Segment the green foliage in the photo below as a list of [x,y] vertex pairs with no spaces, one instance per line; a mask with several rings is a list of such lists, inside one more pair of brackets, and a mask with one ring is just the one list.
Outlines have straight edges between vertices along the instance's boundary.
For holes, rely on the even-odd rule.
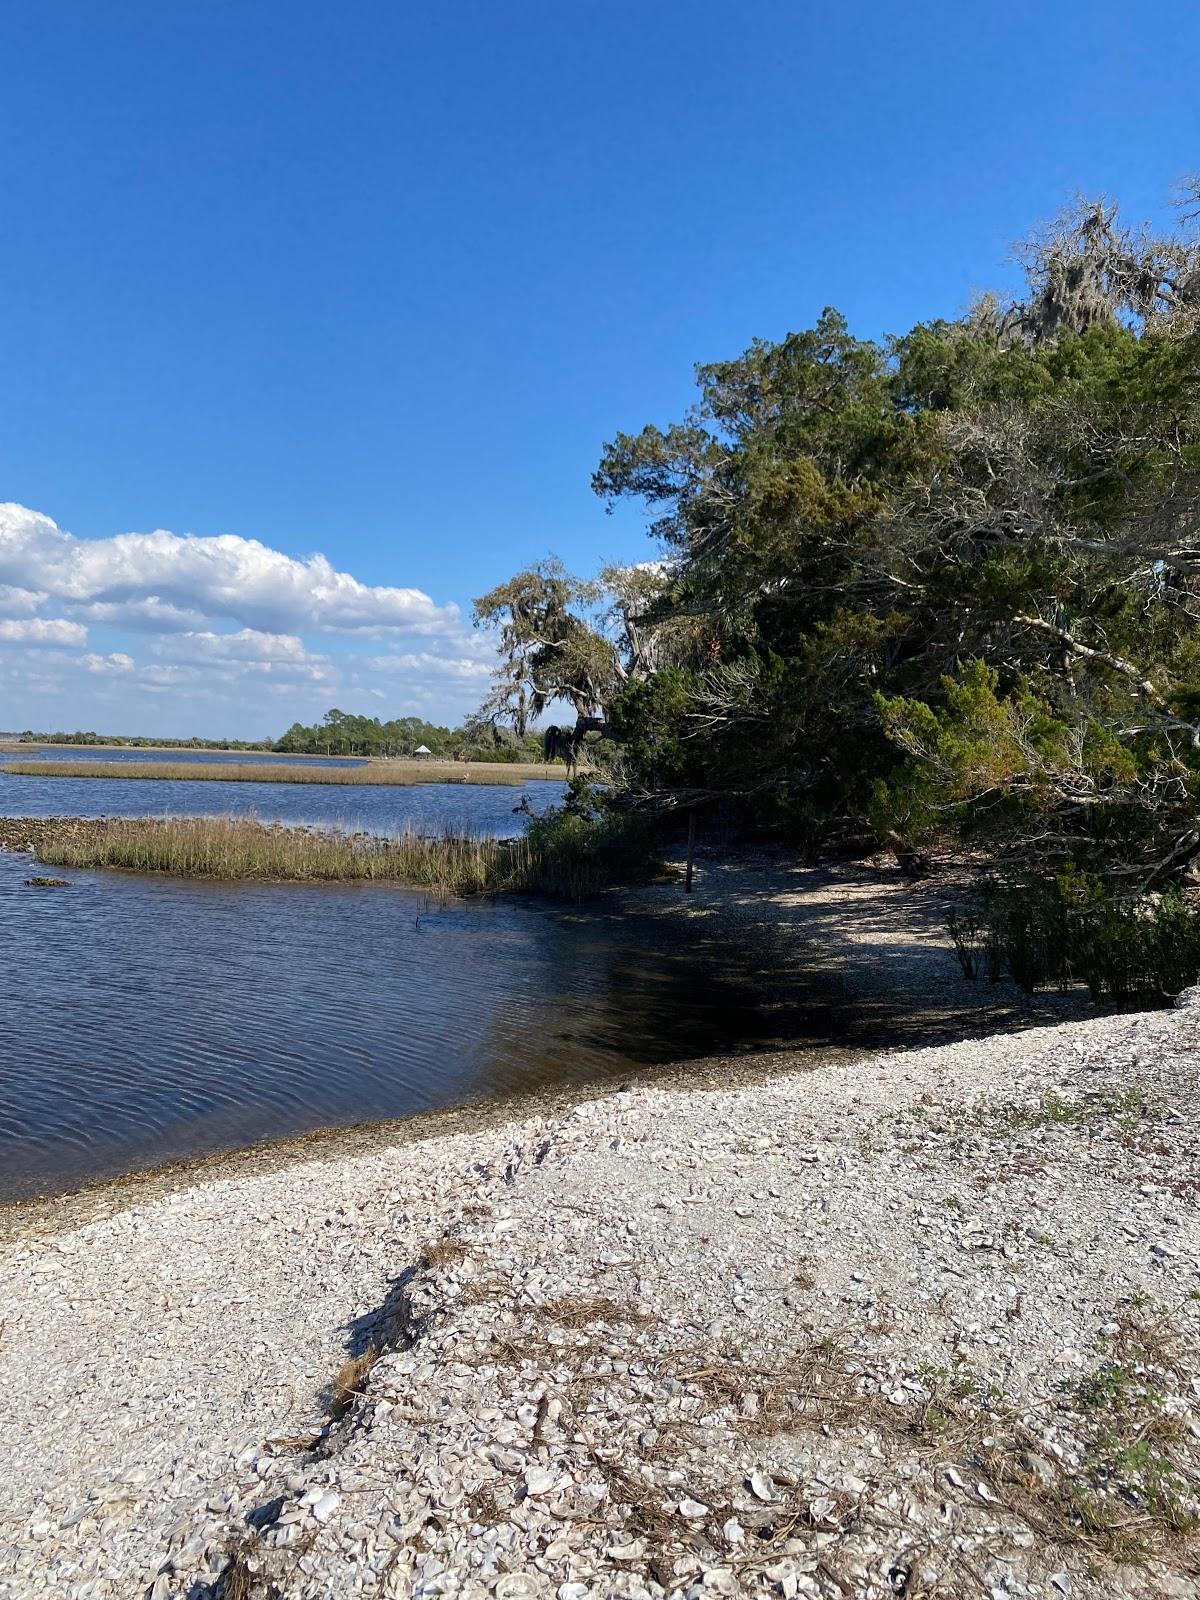
[[1101,878],[1066,872],[1051,880],[1029,879],[992,884],[974,907],[951,914],[949,929],[965,976],[1010,974],[1025,991],[1085,983],[1094,999],[1125,1007],[1159,1004],[1200,980],[1200,910],[1174,887],[1156,898],[1122,899]]
[[[1111,996],[1167,991],[1186,967],[1152,931],[1169,913],[1136,901],[1186,877],[1200,856],[1200,561],[1194,531],[1200,469],[1200,232],[1160,237],[1123,227],[1113,207],[1084,204],[1025,248],[1026,292],[1010,305],[985,297],[963,318],[930,320],[885,344],[856,337],[838,312],[827,309],[814,326],[696,368],[696,403],[677,422],[618,433],[605,447],[592,486],[607,502],[642,501],[664,554],[619,646],[599,626],[596,593],[551,564],[529,571],[479,601],[480,617],[499,624],[519,692],[603,709],[622,744],[621,782],[645,810],[710,801],[814,847],[829,831],[910,851],[937,839],[964,840],[1010,875],[1051,881],[1078,869],[1106,884],[1105,908],[1008,908],[1003,959],[1031,983],[1054,981],[1052,943],[1070,922],[1073,970]],[[1126,937],[1137,949],[1125,971],[1108,945]]]
[[269,740],[248,741],[247,740],[157,737],[101,734],[91,731],[59,732],[36,734],[31,730],[24,730],[20,736],[20,742],[73,746],[98,746],[120,748],[135,748],[263,751],[273,748]]
[[584,780],[576,779],[564,804],[531,821],[522,844],[527,858],[519,887],[555,898],[578,901],[588,899],[609,887],[647,881],[660,869],[645,819],[607,809],[598,795],[585,793]]
[[[1162,245],[1122,230],[1112,211],[1085,206],[1029,255],[1029,300],[1008,308],[985,302],[964,320],[927,322],[885,347],[855,338],[836,311],[777,343],[757,339],[740,357],[698,367],[698,401],[683,423],[618,436],[606,448],[593,485],[606,499],[642,498],[674,556],[663,609],[699,617],[689,656],[622,692],[616,710],[634,778],[646,788],[808,787],[839,796],[850,825],[869,814],[885,832],[928,832],[975,817],[975,799],[1003,797],[1014,829],[1032,830],[1048,812],[1078,808],[1083,787],[1108,787],[1111,802],[1144,809],[1146,768],[1195,760],[1185,748],[1164,753],[1155,727],[1196,691],[1197,563],[1185,536],[1174,537],[1151,497],[1193,497],[1200,447],[1197,335],[1178,276],[1199,271],[1196,242]],[[720,673],[737,670],[748,693],[724,695]],[[890,778],[883,770],[888,742],[906,758]],[[1139,849],[1158,829],[1125,829]]]
[[583,613],[601,601],[601,585],[570,575],[555,557],[523,571],[474,601],[475,624],[498,628],[501,660],[492,692],[483,710],[511,722],[523,737],[530,719],[537,717],[556,700],[569,701],[578,716],[592,715],[609,701],[618,683],[618,662],[614,646]]
[[334,708],[329,711],[321,723],[308,727],[295,722],[273,746],[278,752],[338,755],[411,755],[420,745],[426,745],[434,755],[449,757],[452,737],[450,730],[433,725],[415,717],[396,719],[386,722]]
[[1082,747],[1076,750],[1072,730],[1018,679],[1008,694],[999,692],[999,671],[976,659],[941,680],[940,704],[877,694],[875,702],[886,738],[908,758],[873,786],[868,815],[880,836],[916,845],[950,823],[975,836],[982,826],[1017,831],[1041,811],[1064,773],[1071,772],[1097,789],[1135,775],[1123,749],[1104,728],[1089,721],[1081,727]]
[[434,757],[475,762],[526,762],[543,757],[538,737],[498,739],[489,723],[469,723],[455,731],[412,716],[385,721],[335,709],[328,711],[322,722],[311,726],[295,723],[270,748],[281,753],[352,756],[409,757],[423,745]]

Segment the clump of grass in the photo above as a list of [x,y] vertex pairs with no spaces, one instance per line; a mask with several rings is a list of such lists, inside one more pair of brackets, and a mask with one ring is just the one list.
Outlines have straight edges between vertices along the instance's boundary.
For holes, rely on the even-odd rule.
[[379,1345],[372,1343],[356,1356],[347,1359],[337,1371],[330,1383],[328,1409],[331,1420],[335,1422],[341,1420],[364,1391],[365,1381],[379,1360],[383,1352]]
[[570,1296],[564,1295],[547,1301],[539,1308],[542,1315],[557,1325],[566,1328],[581,1329],[599,1322],[612,1324],[643,1325],[651,1320],[645,1312],[637,1308],[622,1305],[608,1297],[600,1295],[586,1295]]
[[424,1267],[436,1269],[444,1268],[461,1260],[467,1255],[467,1248],[461,1239],[450,1233],[446,1233],[426,1246],[421,1254]]
[[435,783],[470,783],[480,785],[521,786],[530,781],[562,781],[567,771],[561,764],[521,763],[467,763],[448,761],[384,762],[343,767],[261,762],[75,761],[51,760],[8,763],[3,770],[8,775],[19,776],[186,781],[255,782],[355,786],[406,786]]
[[1145,1303],[1130,1304],[1103,1360],[1095,1370],[1059,1385],[1060,1403],[1075,1415],[1087,1446],[1082,1496],[1086,1498],[1085,1511],[1099,1499],[1113,1499],[1139,1514],[1134,1524],[1163,1536],[1194,1534],[1200,1525],[1200,1472],[1194,1459],[1191,1435],[1180,1413],[1169,1403],[1170,1395],[1189,1392],[1194,1368],[1190,1355],[1179,1348],[1166,1314],[1147,1316]]
[[582,901],[615,883],[639,880],[654,868],[648,838],[638,825],[618,816],[591,822],[557,812],[534,823],[526,834],[512,840],[452,835],[429,837],[406,831],[387,836],[265,825],[250,817],[109,819],[82,827],[47,828],[37,843],[38,860],[52,866],[117,868],[215,880],[323,882],[380,881],[422,889],[441,897],[505,890]]
[[1035,1103],[1005,1102],[981,1108],[980,1117],[985,1126],[995,1133],[1062,1126],[1094,1129],[1103,1121],[1114,1117],[1123,1132],[1131,1132],[1137,1120],[1147,1115],[1150,1109],[1143,1091],[1136,1085],[1124,1090],[1108,1087],[1086,1092],[1077,1099],[1067,1099],[1049,1090]]
[[1002,1506],[1057,1543],[1082,1544],[1120,1562],[1143,1563],[1169,1540],[1192,1537],[1200,1525],[1200,1478],[1190,1431],[1173,1398],[1189,1393],[1194,1361],[1190,1352],[1181,1349],[1164,1315],[1145,1317],[1146,1302],[1135,1300],[1125,1309],[1116,1335],[1105,1341],[1104,1358],[1092,1371],[1060,1381],[1053,1399],[1060,1421],[1054,1432],[1066,1432],[1075,1448],[1066,1458],[1047,1445],[996,1388],[981,1389],[974,1399],[967,1379],[952,1383],[929,1368],[924,1375],[933,1398],[917,1419],[917,1432],[986,1474]]

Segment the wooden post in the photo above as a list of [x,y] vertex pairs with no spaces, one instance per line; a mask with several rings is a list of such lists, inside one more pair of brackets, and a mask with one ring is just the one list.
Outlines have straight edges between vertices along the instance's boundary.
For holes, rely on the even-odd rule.
[[685,878],[685,894],[691,894],[693,883],[693,861],[696,825],[696,814],[694,808],[689,814],[689,821]]

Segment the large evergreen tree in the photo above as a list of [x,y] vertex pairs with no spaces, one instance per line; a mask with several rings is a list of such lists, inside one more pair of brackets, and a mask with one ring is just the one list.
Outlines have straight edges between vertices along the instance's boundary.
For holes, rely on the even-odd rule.
[[[1006,862],[1040,867],[1073,862],[1145,888],[1182,875],[1200,852],[1196,805],[1200,766],[1200,243],[1192,220],[1174,237],[1125,228],[1113,206],[1085,204],[1026,247],[1027,293],[1009,305],[987,298],[961,318],[933,321],[884,343],[856,338],[834,310],[809,330],[697,369],[698,401],[680,423],[619,435],[606,447],[593,484],[606,500],[641,500],[662,555],[636,621],[672,644],[630,670],[627,650],[595,655],[585,611],[595,594],[545,571],[522,637],[506,633],[507,662],[541,705],[552,692],[605,710],[625,743],[627,800],[652,808],[729,794],[780,826],[867,830],[910,850],[933,833],[961,827]],[[484,614],[520,620],[530,574],[481,602]]]

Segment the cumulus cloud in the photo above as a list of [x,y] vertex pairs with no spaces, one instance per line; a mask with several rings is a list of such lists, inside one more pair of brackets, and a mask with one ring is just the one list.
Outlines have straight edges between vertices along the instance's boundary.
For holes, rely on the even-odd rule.
[[491,677],[494,655],[489,649],[489,658],[485,660],[466,657],[452,658],[428,652],[422,652],[380,655],[367,658],[365,665],[375,672],[389,675],[415,673],[426,675],[432,671],[458,679],[481,682]]
[[42,590],[56,599],[77,605],[143,603],[147,601],[269,632],[308,631],[356,633],[431,632],[462,624],[457,605],[439,606],[419,589],[368,585],[337,569],[320,553],[296,560],[255,540],[229,534],[210,536],[181,535],[164,530],[83,540],[61,530],[50,518],[13,503],[0,504],[0,584]]
[[88,672],[97,675],[124,675],[134,671],[136,665],[132,657],[122,652],[112,652],[105,656],[90,652],[82,657],[82,664]]
[[261,662],[287,664],[307,662],[310,658],[303,641],[295,635],[269,633],[245,627],[238,632],[222,634],[209,631],[187,632],[172,638],[158,640],[153,647],[156,654],[173,660]]
[[[199,628],[205,620],[203,613],[171,604],[154,595],[145,598],[120,602],[98,601],[68,606],[72,616],[86,622],[156,633]],[[42,595],[37,599],[45,600],[48,596]]]
[[14,617],[29,616],[36,612],[49,597],[47,593],[0,583],[0,617]]
[[418,588],[365,584],[318,553],[299,559],[240,535],[194,536],[162,531],[77,539],[40,513],[12,503],[0,505],[0,670],[12,716],[35,728],[103,727],[114,732],[274,733],[290,720],[310,720],[334,704],[455,721],[478,702],[495,659],[494,639],[470,627],[455,604],[439,604]]
[[87,642],[87,629],[78,623],[60,619],[33,618],[0,621],[0,639],[5,641],[48,645],[79,646]]

